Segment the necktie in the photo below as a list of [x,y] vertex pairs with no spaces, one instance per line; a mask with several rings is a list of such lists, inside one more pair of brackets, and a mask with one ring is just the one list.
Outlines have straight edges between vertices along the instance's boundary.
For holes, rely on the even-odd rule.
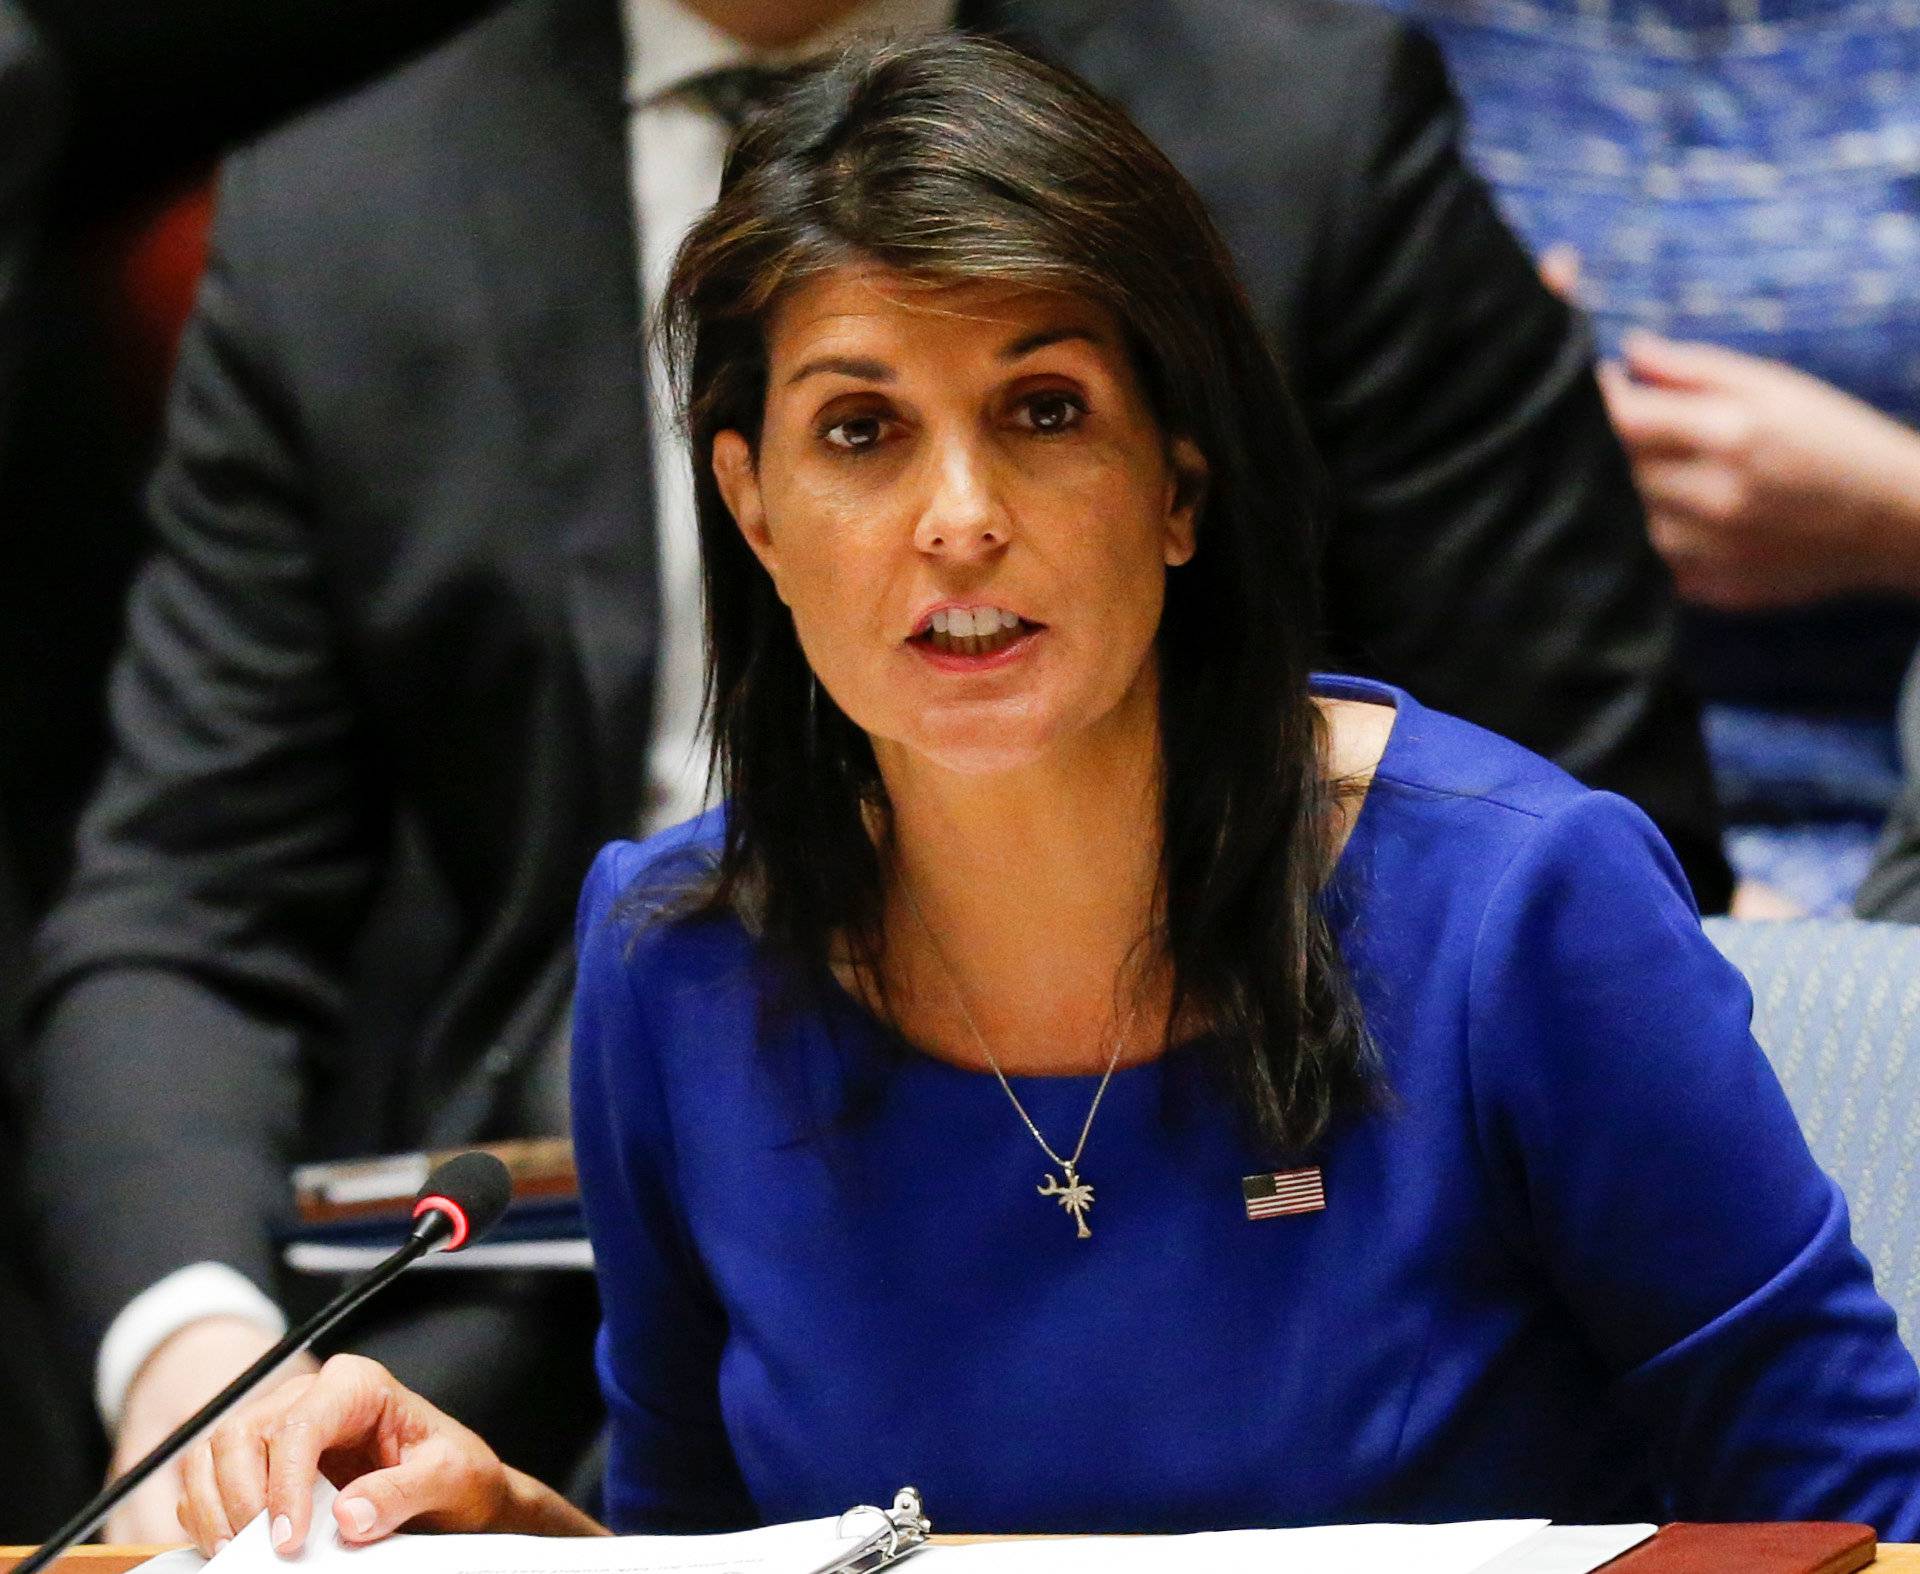
[[682,90],[692,96],[726,125],[730,132],[737,131],[747,118],[778,91],[788,74],[778,69],[754,65],[738,65],[718,68],[687,79]]

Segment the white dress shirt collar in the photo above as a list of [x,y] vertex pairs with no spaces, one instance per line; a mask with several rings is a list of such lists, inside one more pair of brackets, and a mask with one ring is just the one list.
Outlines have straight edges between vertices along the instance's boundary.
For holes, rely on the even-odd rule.
[[670,95],[688,80],[711,70],[746,63],[784,65],[833,48],[856,35],[926,33],[951,24],[956,8],[955,0],[866,0],[796,45],[776,51],[753,51],[747,44],[711,24],[679,0],[622,0],[627,46],[626,101],[635,109]]

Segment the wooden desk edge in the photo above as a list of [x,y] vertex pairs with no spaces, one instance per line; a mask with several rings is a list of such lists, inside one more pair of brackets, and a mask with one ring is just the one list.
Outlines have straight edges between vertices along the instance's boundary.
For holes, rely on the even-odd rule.
[[[54,1566],[74,1574],[124,1574],[167,1548],[88,1547],[74,1550]],[[1872,1568],[1920,1574],[1920,1544],[1882,1544]],[[0,1548],[0,1574],[7,1574],[29,1549],[21,1548]],[[963,1544],[1006,1538],[951,1536],[935,1536],[934,1541],[941,1544]]]

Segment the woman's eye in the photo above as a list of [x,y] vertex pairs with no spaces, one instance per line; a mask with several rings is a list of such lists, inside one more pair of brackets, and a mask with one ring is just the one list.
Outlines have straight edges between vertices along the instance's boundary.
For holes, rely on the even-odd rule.
[[1024,423],[1033,431],[1050,434],[1066,431],[1076,426],[1086,413],[1085,403],[1075,396],[1062,392],[1046,392],[1023,399],[1020,409]]
[[836,421],[825,428],[822,435],[831,446],[850,452],[864,452],[878,445],[884,434],[884,422],[879,416],[859,416]]

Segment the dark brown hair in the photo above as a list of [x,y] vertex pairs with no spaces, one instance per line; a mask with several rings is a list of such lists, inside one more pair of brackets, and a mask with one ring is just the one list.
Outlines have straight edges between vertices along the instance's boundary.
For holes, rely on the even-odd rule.
[[709,630],[709,695],[718,773],[728,804],[719,866],[695,905],[704,913],[749,912],[770,960],[803,990],[828,988],[836,938],[877,988],[885,876],[885,793],[868,740],[813,680],[786,610],[727,512],[708,464],[716,432],[736,429],[757,447],[767,387],[766,325],[774,305],[800,283],[853,262],[877,263],[933,282],[990,281],[1065,291],[1104,307],[1121,326],[1162,433],[1192,439],[1209,463],[1196,556],[1170,573],[1158,645],[1164,773],[1160,934],[1174,976],[1171,1024],[1197,1019],[1252,1128],[1277,1150],[1306,1149],[1373,1087],[1367,1036],[1321,900],[1332,862],[1321,721],[1307,690],[1315,623],[1317,474],[1292,404],[1218,235],[1191,187],[1123,113],[1075,78],[994,41],[952,34],[866,46],[801,72],[742,130],[727,159],[719,203],[685,240],[663,305],[662,332],[678,376],[693,456]]

